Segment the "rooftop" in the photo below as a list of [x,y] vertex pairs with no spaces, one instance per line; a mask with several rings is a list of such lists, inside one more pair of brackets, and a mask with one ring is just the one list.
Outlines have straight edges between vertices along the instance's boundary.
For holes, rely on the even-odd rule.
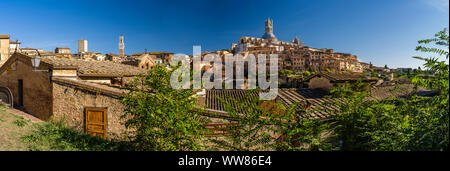
[[[128,65],[116,63],[109,61],[87,61],[79,59],[60,58],[46,57],[42,57],[40,62],[48,65],[52,68],[76,68],[79,76],[90,76],[107,77],[111,77],[132,76],[142,74],[146,74],[146,70],[136,67]],[[14,57],[21,58],[24,60],[30,61],[34,57],[19,53],[15,53],[12,57],[7,60],[13,60]]]
[[9,39],[10,38],[9,35],[0,35],[0,39]]
[[320,77],[324,77],[330,80],[331,81],[335,82],[352,81],[360,80],[365,81],[376,81],[376,79],[366,76],[361,73],[355,72],[343,72],[339,71],[335,72],[326,72],[322,71],[315,74],[304,80],[307,81],[311,79],[311,78],[319,76]]
[[[298,102],[297,114],[301,115],[301,118],[328,119],[333,115],[334,111],[338,109],[338,108],[332,104],[337,102],[341,99],[328,97],[326,92],[318,90],[305,88],[280,88],[278,91],[278,95],[275,101],[281,102],[285,107]],[[239,107],[235,102],[248,103],[253,103],[249,101],[244,101],[245,95],[247,94],[252,98],[257,98],[258,93],[254,91],[244,90],[206,90],[205,104],[206,110],[222,113],[226,113],[225,108],[226,103],[223,103],[222,99],[227,102],[232,106],[237,108],[237,113],[245,114],[245,109]],[[409,95],[414,92],[412,84],[403,84],[396,86],[386,86],[373,88],[366,100],[381,100],[392,97],[404,97]],[[423,96],[428,96],[433,93],[422,88],[419,88],[417,94]],[[396,89],[396,92],[391,90]],[[310,111],[306,113],[305,111]]]
[[[278,92],[278,96],[276,100],[286,106],[290,105],[297,102],[299,103],[298,110],[297,114],[302,114],[302,109],[310,110],[315,109],[309,114],[302,117],[304,118],[314,118],[325,119],[331,115],[330,110],[334,110],[338,108],[328,105],[324,104],[324,102],[331,102],[337,99],[325,98],[324,92],[316,90],[310,89],[280,88]],[[222,113],[226,112],[226,103],[223,103],[222,99],[232,106],[237,108],[237,112],[245,115],[246,111],[244,108],[239,108],[239,105],[236,105],[236,102],[253,103],[249,101],[244,101],[247,94],[251,99],[259,97],[258,92],[254,91],[244,90],[206,90],[205,107],[211,111],[222,112]]]
[[67,85],[79,88],[85,90],[93,92],[98,92],[107,95],[119,97],[124,95],[129,91],[122,89],[106,85],[80,80],[76,80],[63,78],[59,78],[53,77],[52,79],[55,83]]
[[113,76],[131,76],[141,74],[145,74],[146,70],[141,69],[137,67],[116,63],[109,61],[87,61],[79,59],[60,59],[44,57],[41,61],[51,65],[55,67],[78,67],[78,73],[82,76],[108,76],[106,75]]

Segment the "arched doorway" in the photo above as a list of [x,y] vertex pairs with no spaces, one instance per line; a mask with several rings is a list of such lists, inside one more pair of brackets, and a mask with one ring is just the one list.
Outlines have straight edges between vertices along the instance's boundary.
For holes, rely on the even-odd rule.
[[13,107],[13,97],[11,92],[9,88],[0,86],[0,103],[2,103],[6,104],[11,107]]

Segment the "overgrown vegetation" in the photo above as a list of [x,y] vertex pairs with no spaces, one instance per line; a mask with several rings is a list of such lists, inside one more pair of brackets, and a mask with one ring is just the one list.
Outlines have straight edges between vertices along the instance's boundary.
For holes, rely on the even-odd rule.
[[21,127],[22,127],[28,124],[28,121],[26,120],[22,117],[18,117],[18,119],[13,122],[16,126]]
[[[414,74],[412,81],[416,88],[420,86],[432,90],[437,93],[432,97],[424,97],[415,95],[405,98],[391,98],[380,101],[372,100],[366,100],[368,95],[368,91],[356,91],[343,85],[333,90],[334,94],[343,101],[336,104],[340,108],[336,112],[334,126],[333,128],[342,142],[340,149],[345,150],[391,151],[396,150],[406,151],[415,150],[448,150],[449,142],[449,111],[448,107],[449,67],[445,62],[436,57],[422,58],[424,57],[416,57],[414,58],[426,61],[424,67],[433,73],[434,77],[424,77],[419,74]],[[416,50],[423,52],[429,52],[439,56],[443,56],[448,60],[448,50],[449,38],[445,29],[436,34],[434,39],[420,40],[418,44],[424,44],[435,43],[433,44],[445,47],[442,49],[418,46]]]
[[229,116],[237,124],[228,126],[227,134],[223,136],[209,138],[213,145],[213,150],[247,151],[270,150],[292,151],[301,150],[315,150],[319,151],[332,149],[330,136],[323,135],[327,133],[328,123],[318,120],[305,118],[301,119],[299,113],[306,114],[306,111],[298,112],[298,102],[286,107],[281,102],[269,101],[259,101],[258,89],[246,92],[242,99],[234,99],[230,97],[219,99],[225,106],[225,110]]
[[219,98],[220,101],[225,104],[225,111],[227,111],[231,121],[235,121],[236,125],[229,125],[226,130],[227,134],[219,137],[211,137],[210,140],[212,142],[214,150],[246,151],[253,150],[263,150],[271,147],[274,142],[272,133],[276,130],[273,119],[275,115],[279,114],[275,109],[268,106],[262,106],[259,100],[259,96],[251,95],[259,93],[256,89],[245,93],[244,99],[233,99],[230,97],[226,97],[223,99]]
[[35,130],[31,134],[27,135],[22,138],[24,142],[28,143],[28,150],[35,151],[110,151],[127,150],[131,150],[126,142],[114,141],[88,135],[82,133],[71,128],[64,126],[64,122],[60,121],[54,121],[52,122],[48,122],[40,123],[35,125]]
[[130,138],[136,150],[165,151],[192,150],[199,150],[203,149],[202,139],[206,130],[202,125],[207,121],[200,116],[196,106],[197,99],[192,97],[196,93],[191,89],[180,89],[182,90],[173,89],[170,84],[170,78],[173,71],[169,71],[165,67],[157,65],[145,76],[137,77],[133,82],[128,85],[128,90],[131,92],[122,99],[125,106],[125,113],[122,118],[127,118],[125,125],[129,129],[134,130]]

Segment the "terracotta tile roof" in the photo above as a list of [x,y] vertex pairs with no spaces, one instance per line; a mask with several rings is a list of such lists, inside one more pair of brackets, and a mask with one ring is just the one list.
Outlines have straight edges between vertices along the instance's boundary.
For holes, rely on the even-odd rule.
[[[368,99],[371,99],[380,100],[392,97],[405,97],[413,93],[414,88],[414,84],[397,84],[397,86],[381,86],[372,88],[369,96]],[[421,96],[425,96],[433,94],[433,92],[424,88],[420,87],[418,87],[417,92],[417,94]]]
[[[205,104],[207,109],[211,109],[217,111],[225,111],[225,103],[222,103],[221,99],[225,100],[233,106],[237,106],[235,102],[232,99],[236,100],[238,102],[243,100],[247,92],[249,96],[254,97],[259,96],[257,92],[254,92],[250,93],[250,91],[246,90],[206,90],[206,95]],[[244,113],[243,111],[245,110],[238,108],[238,113]],[[248,103],[250,103],[249,100]]]
[[306,79],[305,80],[305,81],[309,80],[314,77],[321,76],[319,77],[324,77],[330,80],[330,81],[337,82],[354,81],[358,80],[367,81],[376,81],[376,79],[372,78],[366,76],[361,73],[353,72],[319,72],[315,74]]
[[[302,115],[302,118],[326,119],[332,115],[332,111],[337,109],[336,107],[330,104],[331,103],[336,102],[337,98],[326,98],[326,93],[322,91],[318,90],[310,89],[301,89],[289,88],[285,89],[281,88],[283,89],[279,89],[278,97],[284,105],[288,106],[294,103],[299,103],[297,114]],[[305,114],[304,111],[309,111],[308,114]]]
[[10,40],[10,44],[21,44],[20,41],[14,41]]
[[[278,91],[277,101],[280,101],[283,105],[288,106],[295,103],[298,103],[297,115],[301,115],[301,118],[329,119],[338,108],[333,103],[339,102],[341,99],[327,97],[327,93],[319,90],[303,88],[299,89],[293,88],[280,88]],[[225,104],[216,97],[219,97],[227,101],[233,106],[237,106],[232,99],[240,101],[245,97],[245,93],[249,90],[207,90],[206,92],[205,107],[209,110],[225,113]],[[371,90],[371,94],[365,100],[380,100],[391,97],[403,97],[411,94],[413,89],[413,85],[409,84],[405,85],[400,85],[396,91],[389,91],[394,88],[394,86],[376,87]],[[422,88],[419,88],[419,95],[430,95],[431,93]],[[257,97],[259,93],[254,92],[248,95],[253,97]],[[237,108],[238,112],[244,114],[244,110]],[[245,103],[251,103],[250,101]],[[305,111],[309,111],[306,114]]]
[[129,76],[141,74],[145,74],[146,70],[141,69],[137,67],[116,63],[109,61],[87,61],[79,59],[61,59],[44,57],[41,61],[47,63],[55,67],[72,67],[74,66],[78,68],[78,73],[82,76]]
[[58,78],[54,77],[53,76],[52,81],[56,83],[75,87],[81,89],[96,93],[100,93],[114,97],[120,97],[125,95],[128,91],[124,89],[113,87],[106,85],[95,83],[90,82],[82,80],[76,80],[64,78]]
[[[301,116],[304,118],[314,118],[325,119],[331,115],[330,110],[334,110],[338,108],[331,105],[324,104],[324,102],[331,102],[337,99],[325,98],[324,92],[319,91],[311,89],[288,89],[280,88],[278,94],[277,101],[281,101],[283,105],[288,106],[294,103],[298,102],[299,104],[297,113],[305,116]],[[250,91],[246,90],[207,90],[206,93],[205,106],[209,111],[225,112],[225,105],[219,98],[223,99],[233,106],[238,107],[233,100],[242,101],[247,93],[253,98],[253,97],[257,98],[259,93],[254,91],[250,93]],[[245,109],[236,108],[238,113],[245,114]],[[312,110],[310,114],[304,115],[303,109]],[[252,103],[248,101],[244,103]]]

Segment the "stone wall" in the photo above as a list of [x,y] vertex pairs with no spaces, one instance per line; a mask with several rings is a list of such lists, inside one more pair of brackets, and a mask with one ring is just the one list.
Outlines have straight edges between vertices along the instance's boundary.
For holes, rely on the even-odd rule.
[[[45,120],[49,119],[51,115],[52,104],[51,101],[51,87],[50,83],[49,72],[35,72],[33,67],[31,67],[31,59],[30,61],[19,58],[19,59],[10,63],[5,63],[6,70],[0,71],[0,86],[8,87],[11,91],[13,95],[14,106],[18,108],[19,100],[18,79],[23,80],[23,109],[28,113],[40,119]],[[44,68],[38,68],[41,69],[46,69]]]
[[84,107],[98,107],[107,109],[107,138],[112,139],[120,138],[124,137],[124,132],[126,130],[123,124],[124,120],[119,119],[124,113],[124,107],[121,102],[117,97],[99,92],[95,92],[83,89],[83,88],[60,82],[54,80],[53,85],[53,117],[57,120],[61,119],[65,121],[67,125],[76,129],[80,131],[84,131]]
[[331,90],[333,86],[327,78],[321,77],[314,77],[309,81],[308,88],[315,89],[322,89],[326,91],[330,91]]

